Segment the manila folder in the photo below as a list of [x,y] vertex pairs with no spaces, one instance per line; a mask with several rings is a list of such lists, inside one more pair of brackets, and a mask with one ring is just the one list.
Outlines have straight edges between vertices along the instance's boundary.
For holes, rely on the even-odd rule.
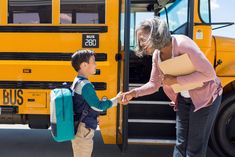
[[[162,72],[165,74],[176,76],[180,76],[187,75],[192,73],[196,70],[190,59],[187,54],[183,54],[183,55],[178,56],[159,63],[159,66]],[[186,91],[197,88],[197,87],[201,87],[203,86],[203,82],[199,82],[201,83],[191,83],[184,85],[175,84],[171,86],[173,89],[175,93],[180,93],[178,92]]]

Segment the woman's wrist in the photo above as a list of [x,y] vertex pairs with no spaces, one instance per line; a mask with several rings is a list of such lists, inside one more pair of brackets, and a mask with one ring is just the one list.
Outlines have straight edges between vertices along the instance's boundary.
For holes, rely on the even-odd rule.
[[131,90],[131,95],[134,99],[136,96],[136,91],[135,90]]

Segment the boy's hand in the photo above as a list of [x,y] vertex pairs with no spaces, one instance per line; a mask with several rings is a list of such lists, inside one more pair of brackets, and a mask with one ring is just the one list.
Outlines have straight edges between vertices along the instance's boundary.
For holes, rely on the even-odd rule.
[[122,91],[121,93],[120,91],[116,96],[118,102],[120,103],[122,99],[123,95]]

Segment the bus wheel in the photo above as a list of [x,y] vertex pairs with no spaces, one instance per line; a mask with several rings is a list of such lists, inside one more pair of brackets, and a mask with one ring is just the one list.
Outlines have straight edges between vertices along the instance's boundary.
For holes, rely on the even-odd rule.
[[50,117],[46,115],[28,115],[28,123],[30,128],[33,129],[48,129],[50,125]]
[[211,135],[211,139],[210,141],[212,145],[213,150],[221,157],[235,157],[235,95],[232,93],[223,98],[223,99],[219,113],[212,131]]

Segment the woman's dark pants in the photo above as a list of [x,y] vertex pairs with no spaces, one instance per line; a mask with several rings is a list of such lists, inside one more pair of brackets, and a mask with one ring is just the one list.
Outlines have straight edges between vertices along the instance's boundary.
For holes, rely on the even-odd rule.
[[176,114],[176,145],[174,150],[173,157],[206,157],[207,148],[208,144],[209,137],[218,111],[221,103],[221,96],[218,96],[210,106],[201,109],[195,112],[194,111],[194,106],[190,98],[185,98],[179,95],[178,102],[178,110]]

